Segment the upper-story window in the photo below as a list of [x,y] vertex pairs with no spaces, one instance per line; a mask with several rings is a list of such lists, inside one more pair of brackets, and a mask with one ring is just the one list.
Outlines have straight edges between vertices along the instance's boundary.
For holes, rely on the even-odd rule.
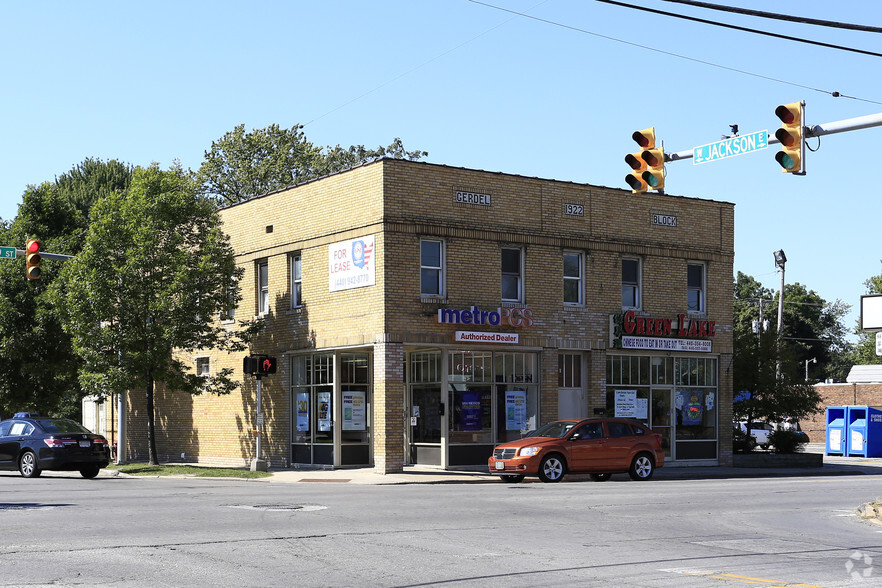
[[420,243],[420,279],[421,295],[426,296],[443,297],[445,293],[444,266],[444,242],[440,240],[424,239]]
[[303,305],[302,282],[302,263],[301,254],[298,253],[290,256],[290,270],[291,292],[291,308],[298,308]]
[[522,249],[518,248],[503,248],[501,251],[501,272],[502,294],[502,301],[507,302],[523,302],[523,260]]
[[258,313],[261,315],[269,313],[269,298],[268,275],[268,262],[264,260],[256,264],[257,282],[257,289]]
[[570,305],[580,305],[584,303],[583,296],[584,289],[583,282],[583,255],[578,252],[563,252],[563,285],[564,303]]
[[687,266],[688,311],[700,313],[706,312],[705,279],[705,265],[700,263],[689,263]]
[[225,304],[220,313],[220,317],[222,321],[231,322],[235,320],[236,307],[237,305],[238,286],[235,278],[233,278],[230,283],[227,289],[227,294]]
[[210,357],[198,357],[195,359],[196,367],[196,375],[204,377],[210,375]]
[[624,258],[622,261],[622,308],[635,309],[640,308],[641,302],[641,297],[640,286],[641,282],[640,269],[640,260],[635,258]]

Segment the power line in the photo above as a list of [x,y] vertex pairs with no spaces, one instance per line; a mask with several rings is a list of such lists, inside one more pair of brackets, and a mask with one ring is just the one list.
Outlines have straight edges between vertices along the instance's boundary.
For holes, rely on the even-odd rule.
[[662,1],[695,6],[703,8],[766,18],[828,27],[877,33],[882,33],[882,28],[865,25],[861,25],[803,17],[780,14],[761,11],[708,3],[695,0],[662,0]]
[[858,53],[878,57],[882,57],[882,53],[875,52],[817,41],[765,31],[689,16],[676,13],[639,6],[629,4],[615,0],[596,0],[596,1],[618,6],[682,19],[720,27],[752,33],[798,42],[819,46]]
[[610,36],[597,33],[562,23],[538,17],[491,4],[477,0],[467,0],[473,3],[497,10],[514,14],[529,19],[589,35],[647,50],[704,65],[770,81],[801,88],[829,95],[835,97],[842,97],[875,104],[882,104],[882,102],[846,95],[836,91],[830,91],[785,80],[751,72],[671,52]]

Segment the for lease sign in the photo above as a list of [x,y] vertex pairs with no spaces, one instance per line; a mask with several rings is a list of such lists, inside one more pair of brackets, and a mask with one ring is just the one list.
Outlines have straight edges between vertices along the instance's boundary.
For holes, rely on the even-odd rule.
[[375,263],[376,253],[374,236],[370,235],[362,238],[336,243],[329,246],[329,291],[332,292],[375,285]]

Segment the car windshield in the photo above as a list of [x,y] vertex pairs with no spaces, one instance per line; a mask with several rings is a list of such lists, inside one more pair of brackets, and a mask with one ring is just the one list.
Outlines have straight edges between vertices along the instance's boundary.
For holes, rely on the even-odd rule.
[[575,422],[551,422],[534,431],[527,436],[532,437],[540,437],[561,438],[569,432],[577,423]]
[[91,433],[91,431],[76,422],[66,419],[48,419],[38,421],[42,429],[48,433]]

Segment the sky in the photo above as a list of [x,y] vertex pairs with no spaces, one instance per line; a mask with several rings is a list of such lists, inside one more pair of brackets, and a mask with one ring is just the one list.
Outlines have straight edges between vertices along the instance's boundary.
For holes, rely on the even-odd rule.
[[[775,107],[804,99],[808,126],[882,113],[882,58],[648,13],[593,0],[519,0],[255,1],[51,2],[0,2],[0,218],[13,219],[27,186],[53,180],[89,157],[167,168],[177,159],[186,168],[197,170],[212,142],[242,123],[247,130],[301,124],[308,139],[318,145],[387,145],[399,136],[408,150],[427,150],[432,163],[626,189],[624,155],[636,150],[631,133],[653,125],[667,152],[681,152],[721,140],[735,123],[742,134],[779,128]],[[735,203],[735,268],[777,291],[779,280],[772,253],[785,250],[787,284],[799,282],[829,302],[839,300],[852,306],[845,326],[856,326],[865,280],[882,272],[878,230],[882,201],[872,179],[880,164],[864,170],[859,164],[882,139],[882,126],[809,139],[805,177],[783,174],[774,158],[777,147],[695,166],[690,158],[667,164],[666,193]],[[630,4],[867,51],[882,52],[881,34],[724,13],[662,0],[623,0]],[[882,27],[882,3],[863,0],[769,2],[762,0],[714,0],[718,4],[768,11],[796,10],[795,16]]]

